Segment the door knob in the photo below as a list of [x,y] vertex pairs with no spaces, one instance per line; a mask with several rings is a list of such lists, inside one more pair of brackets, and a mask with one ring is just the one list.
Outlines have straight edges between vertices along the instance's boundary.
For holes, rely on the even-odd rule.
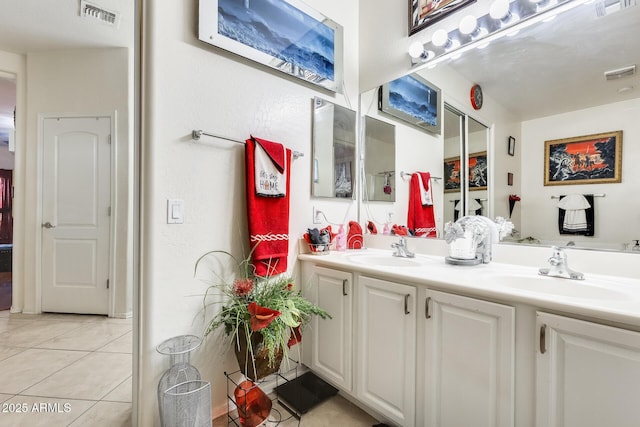
[[45,222],[47,223],[42,224],[42,227],[49,229],[54,228],[56,227],[49,222]]

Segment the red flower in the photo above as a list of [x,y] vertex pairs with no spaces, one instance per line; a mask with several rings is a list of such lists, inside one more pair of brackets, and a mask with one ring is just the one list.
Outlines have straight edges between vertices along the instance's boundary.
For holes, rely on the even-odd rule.
[[256,302],[251,302],[248,306],[248,310],[251,316],[251,330],[255,332],[265,328],[266,327],[281,314],[279,311],[270,309],[270,308],[259,306]]
[[242,279],[236,279],[233,284],[233,293],[237,296],[245,296],[249,294],[253,289],[254,285],[252,280],[248,278]]
[[510,195],[509,196],[509,201],[520,201],[521,199],[518,195],[514,194]]
[[292,282],[291,282],[286,285],[286,289],[289,291],[292,291],[294,287],[294,283]]
[[300,342],[301,342],[302,339],[301,326],[296,326],[298,327],[293,328],[289,339],[287,344],[288,348],[290,348],[294,345]]

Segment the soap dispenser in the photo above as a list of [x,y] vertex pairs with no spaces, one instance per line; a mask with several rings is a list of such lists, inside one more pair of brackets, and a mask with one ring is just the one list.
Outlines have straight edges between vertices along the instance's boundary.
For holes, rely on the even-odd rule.
[[636,251],[640,251],[640,240],[633,240],[635,243],[631,250]]
[[336,238],[336,250],[339,251],[345,251],[346,249],[346,233],[344,228],[344,224],[340,224],[338,232]]

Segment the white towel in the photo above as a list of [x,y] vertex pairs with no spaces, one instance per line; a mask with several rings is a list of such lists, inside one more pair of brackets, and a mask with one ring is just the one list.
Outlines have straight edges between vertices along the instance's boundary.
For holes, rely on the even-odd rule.
[[256,194],[268,197],[286,197],[286,155],[284,158],[284,171],[281,173],[264,148],[259,144],[255,144],[255,156],[254,160],[255,174],[254,174]]
[[431,179],[429,178],[427,185],[427,190],[425,187],[422,174],[419,173],[419,182],[421,202],[422,206],[433,206],[433,199],[431,189]]
[[584,196],[579,194],[571,194],[564,197],[557,203],[557,207],[565,210],[565,215],[563,225],[564,230],[569,231],[582,231],[587,230],[588,227],[586,217],[586,209],[590,208],[591,206]]

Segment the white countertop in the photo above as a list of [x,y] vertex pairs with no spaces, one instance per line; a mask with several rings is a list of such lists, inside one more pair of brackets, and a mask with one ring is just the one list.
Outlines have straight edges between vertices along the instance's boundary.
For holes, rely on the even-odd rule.
[[623,325],[640,330],[640,280],[622,277],[591,274],[587,274],[585,281],[540,276],[537,268],[512,264],[492,263],[473,266],[458,266],[446,264],[443,256],[419,255],[411,259],[392,257],[392,250],[364,249],[335,252],[325,255],[300,254],[298,259],[322,266],[356,272],[397,282],[426,286],[433,289],[493,300],[508,304],[525,304],[537,308],[555,311]]

